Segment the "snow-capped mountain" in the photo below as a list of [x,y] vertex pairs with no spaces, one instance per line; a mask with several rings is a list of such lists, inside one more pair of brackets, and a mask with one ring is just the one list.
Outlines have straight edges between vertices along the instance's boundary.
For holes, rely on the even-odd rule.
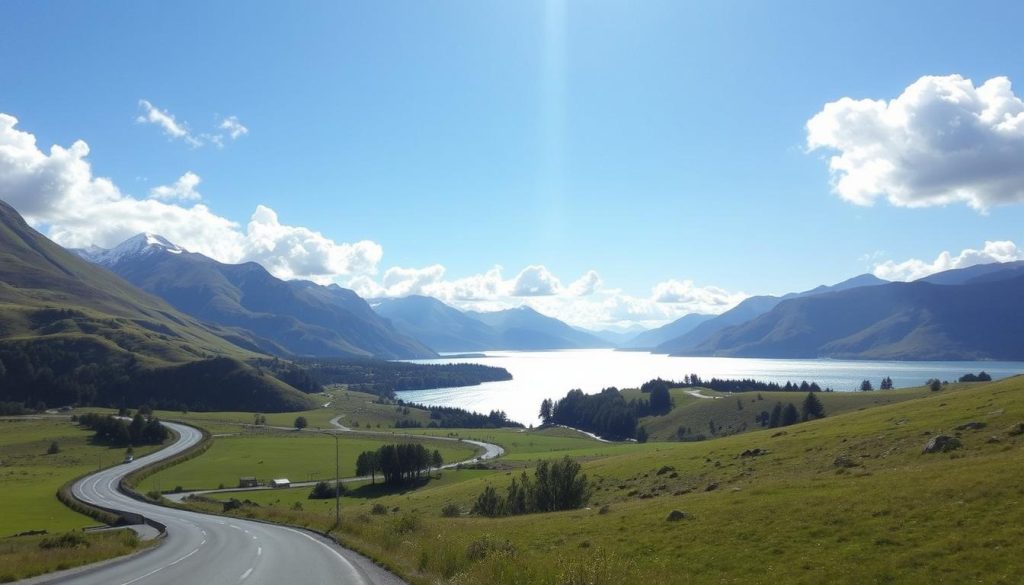
[[164,252],[174,254],[180,254],[187,251],[159,235],[148,233],[140,233],[111,249],[106,249],[95,246],[71,250],[81,257],[95,264],[112,267],[127,259],[142,257],[159,252]]

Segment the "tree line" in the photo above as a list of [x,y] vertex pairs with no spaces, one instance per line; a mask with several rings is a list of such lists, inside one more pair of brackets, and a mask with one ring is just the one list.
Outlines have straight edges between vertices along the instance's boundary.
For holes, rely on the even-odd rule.
[[579,389],[570,390],[564,398],[555,401],[545,400],[541,407],[541,416],[546,424],[557,424],[571,427],[593,433],[605,438],[622,440],[635,437],[637,429],[638,407],[635,401],[627,402],[617,388],[609,387],[596,394],[585,394]]
[[[350,389],[393,398],[396,391],[480,385],[482,382],[512,380],[511,374],[503,368],[474,364],[421,364],[364,358],[301,358],[294,360],[294,364],[304,369],[313,380],[320,385],[345,384]],[[274,360],[264,360],[265,364]]]
[[98,443],[121,447],[151,444],[161,444],[170,436],[170,432],[160,422],[157,417],[146,417],[137,412],[129,423],[122,418],[94,413],[78,414],[77,421],[80,425],[94,431],[93,440]]
[[384,445],[374,451],[364,451],[357,457],[356,466],[356,472],[358,476],[371,476],[372,483],[376,483],[376,475],[380,474],[387,485],[398,486],[415,482],[420,479],[433,468],[440,468],[444,463],[441,453],[437,450],[430,452],[420,443],[405,443]]
[[579,463],[566,456],[561,460],[543,460],[536,466],[532,480],[524,470],[518,479],[513,478],[504,495],[499,494],[493,486],[487,486],[477,499],[473,507],[473,513],[490,517],[505,516],[576,509],[582,508],[588,502],[591,495],[591,489],[587,476],[580,473],[581,468]]

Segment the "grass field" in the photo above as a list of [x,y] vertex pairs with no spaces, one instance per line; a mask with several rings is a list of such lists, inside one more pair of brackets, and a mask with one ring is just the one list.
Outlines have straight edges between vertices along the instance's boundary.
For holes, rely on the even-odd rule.
[[48,536],[30,536],[0,539],[0,583],[5,583],[78,566],[132,553],[140,549],[156,545],[155,541],[141,542],[133,531],[127,529],[85,534],[75,532],[65,541],[63,546],[51,546],[55,539],[61,539],[60,535]]
[[[824,583],[1017,583],[1024,566],[1024,436],[1017,431],[1024,422],[1024,376],[988,384],[952,385],[937,393],[923,393],[870,408],[850,402],[844,413],[782,429],[758,430],[696,443],[654,443],[612,446],[600,457],[600,447],[580,447],[584,469],[593,482],[594,493],[587,510],[493,519],[468,516],[442,518],[441,507],[451,502],[467,511],[486,484],[505,490],[512,471],[482,471],[459,480],[438,482],[417,490],[371,498],[346,498],[340,538],[346,543],[390,564],[412,583],[733,583]],[[290,509],[302,494],[269,494],[260,507],[243,509],[246,514],[328,529],[333,522],[332,507],[304,504],[301,511]],[[964,448],[945,454],[921,454],[926,440],[940,433],[960,436]],[[533,459],[544,452],[538,437],[523,438],[522,456]],[[669,522],[665,517],[675,509],[687,514],[683,521]],[[985,423],[981,430],[955,430],[967,422]],[[764,449],[762,456],[742,457],[744,450]],[[513,441],[504,431],[495,431],[492,438]],[[374,514],[375,503],[395,513]],[[576,440],[567,435],[550,440]]]
[[[138,487],[141,492],[153,490],[169,491],[179,487],[189,491],[194,490],[237,486],[240,477],[253,476],[263,481],[275,478],[287,478],[293,481],[333,478],[335,473],[335,441],[332,437],[309,432],[280,431],[269,434],[246,434],[216,438],[208,451],[196,458],[159,472],[143,480]],[[377,448],[384,443],[415,442],[407,437],[388,439],[384,437],[368,437],[342,433],[340,441],[341,472],[343,477],[355,477],[355,462],[359,453]],[[447,463],[471,459],[477,450],[475,446],[448,441],[424,441],[424,445],[431,450],[438,449]]]
[[[67,417],[13,417],[0,419],[0,484],[3,488],[3,497],[0,501],[0,537],[31,530],[45,530],[54,533],[96,524],[95,520],[72,511],[57,500],[55,494],[65,482],[93,470],[118,463],[123,459],[125,448],[110,448],[90,443],[91,432],[72,424]],[[47,451],[52,441],[58,441],[60,453],[48,455]],[[139,455],[152,451],[154,447],[138,447],[135,451]]]
[[[770,412],[776,403],[793,403],[798,409],[807,394],[798,392],[762,392],[722,393],[700,388],[700,393],[712,399],[697,398],[676,387],[670,391],[675,407],[667,415],[647,417],[640,420],[640,424],[647,430],[650,440],[666,441],[675,440],[677,431],[681,426],[690,429],[692,434],[703,434],[710,438],[710,423],[714,421],[717,435],[727,435],[761,429],[755,418],[764,411]],[[923,387],[867,392],[822,392],[815,394],[823,404],[827,415],[832,415],[920,398],[928,394],[929,390]],[[627,400],[645,397],[637,390],[627,390],[622,393]]]

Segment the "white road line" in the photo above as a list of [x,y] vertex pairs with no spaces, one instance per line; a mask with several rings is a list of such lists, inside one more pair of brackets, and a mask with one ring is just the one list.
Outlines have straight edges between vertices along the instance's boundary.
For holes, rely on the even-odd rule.
[[258,547],[257,550],[257,556],[261,556],[262,554],[262,547]]
[[283,526],[280,527],[286,530],[302,536],[320,545],[320,546],[334,554],[342,563],[350,568],[357,576],[361,574],[355,566],[339,552],[322,541],[315,538],[303,532]]
[[243,581],[252,573],[253,569],[254,568],[250,568],[242,574],[239,581]]
[[197,548],[180,558],[164,566],[158,568],[141,576],[121,584],[122,585],[130,585],[155,574],[160,571],[176,564],[198,552],[199,548]]

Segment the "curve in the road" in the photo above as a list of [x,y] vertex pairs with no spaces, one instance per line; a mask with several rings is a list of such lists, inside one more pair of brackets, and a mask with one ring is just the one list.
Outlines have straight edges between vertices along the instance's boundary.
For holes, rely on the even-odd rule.
[[178,433],[178,440],[168,447],[130,463],[103,470],[76,482],[72,489],[75,498],[87,503],[145,516],[167,526],[167,536],[162,544],[148,552],[94,568],[58,575],[46,582],[86,585],[235,584],[257,585],[341,583],[359,585],[398,585],[404,582],[360,555],[339,547],[331,541],[316,534],[282,526],[234,518],[221,517],[164,507],[136,500],[118,490],[120,482],[125,475],[142,467],[174,456],[201,441],[201,433],[193,427],[172,423],[163,423]]

